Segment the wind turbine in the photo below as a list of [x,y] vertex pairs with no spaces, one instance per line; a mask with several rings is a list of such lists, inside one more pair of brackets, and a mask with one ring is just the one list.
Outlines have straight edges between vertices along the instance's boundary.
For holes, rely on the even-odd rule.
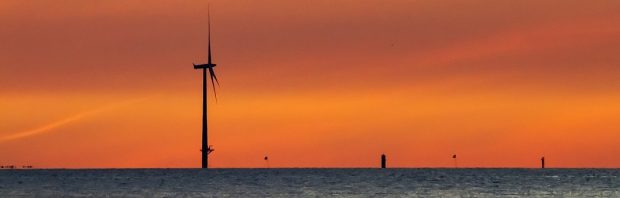
[[208,62],[205,64],[193,64],[194,69],[203,69],[203,96],[202,129],[202,144],[201,151],[202,155],[201,166],[203,168],[208,168],[208,155],[215,150],[210,146],[212,145],[208,145],[208,138],[207,115],[207,71],[208,69],[214,95],[217,102],[217,95],[215,89],[216,83],[219,87],[219,83],[213,68],[217,65],[212,62],[211,44],[210,29],[210,12],[208,9]]

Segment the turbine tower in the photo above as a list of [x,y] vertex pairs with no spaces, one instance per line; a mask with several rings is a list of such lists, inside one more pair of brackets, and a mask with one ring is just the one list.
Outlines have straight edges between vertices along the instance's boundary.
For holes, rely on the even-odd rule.
[[202,144],[201,151],[202,155],[201,166],[203,168],[208,168],[208,155],[215,150],[208,144],[208,138],[207,115],[207,71],[208,69],[214,95],[217,102],[217,97],[215,89],[215,84],[220,85],[213,69],[217,65],[212,62],[210,31],[210,14],[208,9],[208,59],[207,64],[193,64],[194,69],[203,69],[203,96],[202,101],[203,105],[202,118]]

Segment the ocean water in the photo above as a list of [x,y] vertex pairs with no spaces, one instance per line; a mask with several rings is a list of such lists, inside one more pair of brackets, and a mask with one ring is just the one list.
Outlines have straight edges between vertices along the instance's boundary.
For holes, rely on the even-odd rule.
[[620,197],[620,169],[396,169],[211,169],[207,170],[195,169],[78,169],[74,170],[50,169],[48,170],[0,170],[0,197],[127,197],[499,197]]

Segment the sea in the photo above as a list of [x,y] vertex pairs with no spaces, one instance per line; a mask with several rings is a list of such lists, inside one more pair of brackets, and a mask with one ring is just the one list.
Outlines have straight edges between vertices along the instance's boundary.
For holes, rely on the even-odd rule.
[[301,168],[277,169],[271,169],[82,169],[22,169],[0,170],[0,197],[620,197],[620,169],[493,169],[479,168],[461,169],[407,168],[369,169],[357,168],[345,169],[313,168],[305,169]]

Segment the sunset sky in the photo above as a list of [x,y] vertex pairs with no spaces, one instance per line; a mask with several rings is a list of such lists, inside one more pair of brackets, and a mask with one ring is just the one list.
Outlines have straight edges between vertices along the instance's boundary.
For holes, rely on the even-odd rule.
[[620,0],[585,1],[581,0],[458,1],[438,0],[214,0],[210,1],[130,0],[1,0],[0,5],[0,165],[30,165],[41,168],[200,167],[202,71],[193,70],[192,63],[205,63],[207,52],[207,3],[210,3],[214,62],[221,85],[217,103],[209,96],[209,140],[216,151],[210,155],[210,167],[267,167],[263,157],[269,155],[269,167],[377,167],[381,153],[386,153],[390,167],[453,167],[452,154],[457,154],[459,167],[538,167],[540,157],[545,156],[548,167],[620,167]]

